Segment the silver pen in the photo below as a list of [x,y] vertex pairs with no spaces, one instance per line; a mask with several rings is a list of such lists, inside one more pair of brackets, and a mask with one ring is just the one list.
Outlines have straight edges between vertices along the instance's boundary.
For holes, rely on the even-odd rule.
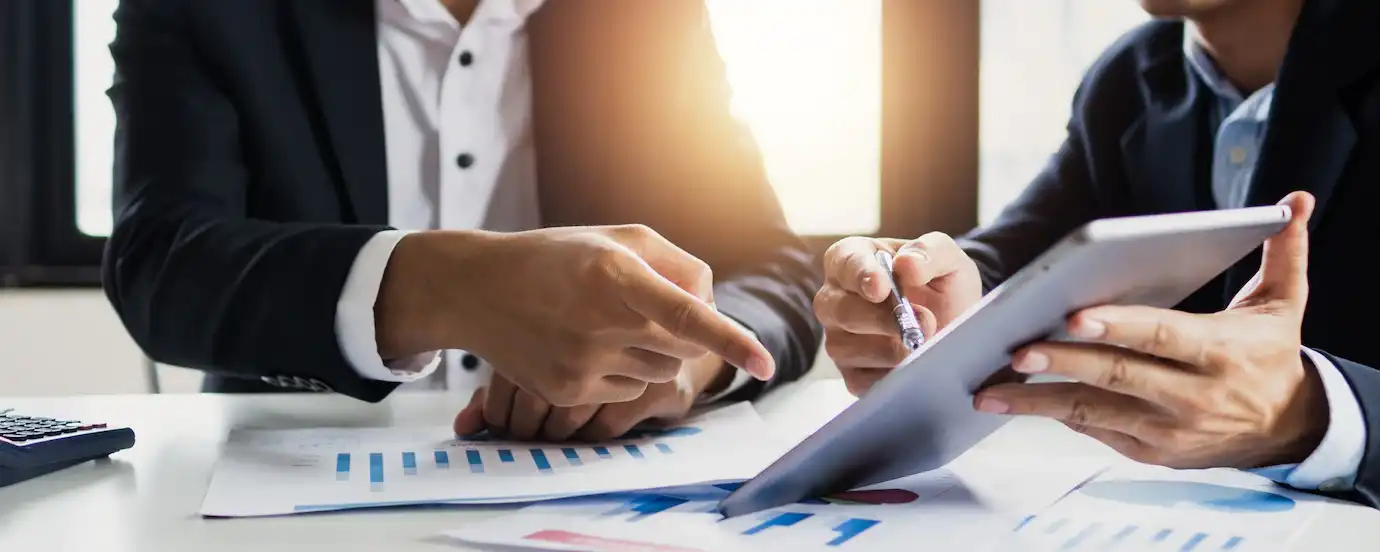
[[875,256],[885,269],[890,290],[887,298],[887,302],[896,321],[902,341],[908,349],[913,351],[923,345],[925,339],[914,310],[908,299],[903,296],[899,285],[895,278],[893,258],[887,251],[876,251]]

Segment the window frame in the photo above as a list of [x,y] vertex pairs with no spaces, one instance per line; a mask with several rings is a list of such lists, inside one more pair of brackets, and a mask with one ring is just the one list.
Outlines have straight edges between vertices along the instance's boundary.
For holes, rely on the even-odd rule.
[[73,84],[73,3],[39,0],[14,0],[0,4],[0,81],[0,198],[0,235],[0,286],[90,286],[100,284],[100,262],[105,239],[86,235],[77,226]]

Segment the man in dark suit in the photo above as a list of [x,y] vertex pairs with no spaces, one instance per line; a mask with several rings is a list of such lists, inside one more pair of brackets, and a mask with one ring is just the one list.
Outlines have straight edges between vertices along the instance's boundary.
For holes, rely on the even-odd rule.
[[1262,249],[1186,299],[1176,310],[1099,306],[1073,315],[1068,330],[1089,344],[1037,343],[1014,353],[1013,366],[1018,372],[1062,374],[1076,383],[995,385],[979,392],[973,406],[986,412],[1051,416],[1137,460],[1177,467],[1224,466],[1253,469],[1290,486],[1338,493],[1380,507],[1380,295],[1380,265],[1368,259],[1380,193],[1380,3],[1370,0],[1141,0],[1151,14],[1181,19],[1149,22],[1117,43],[1089,70],[1074,100],[1067,140],[1040,175],[993,223],[957,241],[936,233],[911,242],[851,238],[836,245],[825,258],[828,282],[815,299],[830,355],[841,365],[854,393],[862,393],[905,353],[887,320],[873,250],[897,251],[896,273],[932,331],[943,326],[1070,231],[1096,218],[1287,203],[1293,208],[1295,221]]
[[796,378],[811,365],[820,334],[808,304],[818,282],[815,264],[784,221],[750,136],[731,119],[723,70],[701,1],[583,0],[325,0],[202,2],[191,0],[123,0],[116,14],[114,106],[116,111],[116,225],[103,264],[107,295],[136,341],[157,361],[205,370],[207,391],[330,390],[378,402],[400,384],[426,388],[486,387],[456,425],[467,431],[486,425],[525,438],[607,437],[649,417],[680,417],[695,401],[752,397],[773,383]]

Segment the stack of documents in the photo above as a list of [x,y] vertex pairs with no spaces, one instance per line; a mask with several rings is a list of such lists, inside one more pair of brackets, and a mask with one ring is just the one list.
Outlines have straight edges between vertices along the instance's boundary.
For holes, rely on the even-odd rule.
[[695,484],[746,480],[759,472],[791,445],[771,440],[772,432],[748,403],[741,403],[688,420],[684,424],[597,446],[556,445],[456,439],[449,428],[341,428],[286,430],[237,430],[230,434],[202,505],[201,515],[218,517],[260,516],[403,505],[513,503],[564,497]]

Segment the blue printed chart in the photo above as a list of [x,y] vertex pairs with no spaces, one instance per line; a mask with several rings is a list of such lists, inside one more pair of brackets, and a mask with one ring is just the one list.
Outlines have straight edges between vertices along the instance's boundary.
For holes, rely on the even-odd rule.
[[1025,517],[1012,530],[1011,549],[1042,551],[1103,551],[1168,550],[1185,552],[1276,550],[1295,537],[1316,513],[1316,498],[1284,490],[1260,476],[1233,470],[1202,470],[1180,471],[1151,467],[1131,467],[1109,472],[1084,485],[1039,515]]
[[202,515],[222,517],[256,516],[404,505],[525,502],[563,497],[746,479],[758,472],[790,445],[766,438],[765,425],[749,405],[742,404],[712,412],[674,428],[646,430],[618,441],[593,445],[553,445],[455,438],[444,428],[344,428],[233,432],[225,445],[202,507]]
[[736,484],[717,484],[559,500],[527,507],[516,513],[446,533],[447,537],[470,544],[558,550],[579,549],[614,552],[679,552],[757,550],[823,551],[837,550],[913,549],[922,541],[926,550],[973,550],[996,544],[1020,517],[1000,500],[990,500],[975,482],[979,480],[1021,495],[1022,502],[1047,506],[1096,472],[1097,468],[1063,470],[1057,473],[1027,472],[969,462],[871,487],[831,495],[732,519],[721,519],[716,504],[736,488]]

